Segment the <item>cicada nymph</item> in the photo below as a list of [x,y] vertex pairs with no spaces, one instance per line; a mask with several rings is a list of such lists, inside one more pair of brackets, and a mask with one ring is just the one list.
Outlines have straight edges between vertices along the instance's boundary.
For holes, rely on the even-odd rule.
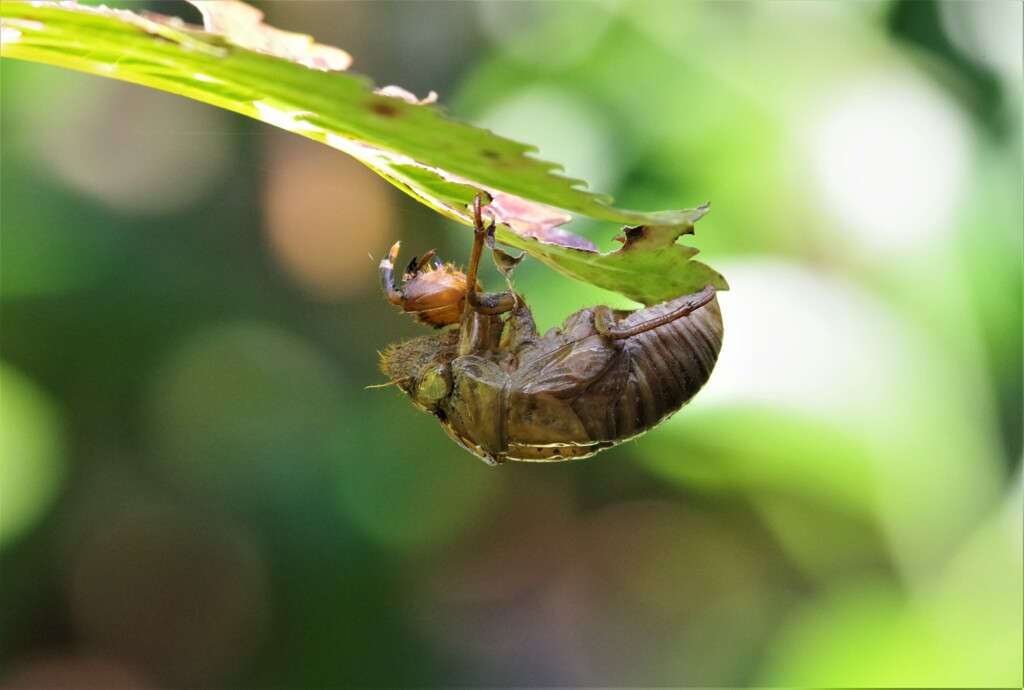
[[724,331],[714,286],[636,311],[614,310],[605,306],[589,307],[569,316],[561,327],[539,335],[531,311],[521,296],[511,289],[496,293],[481,293],[477,278],[482,249],[495,227],[483,222],[480,196],[474,203],[474,243],[467,272],[426,267],[432,252],[423,260],[411,262],[399,288],[393,278],[398,244],[380,264],[382,283],[389,300],[430,326],[458,326],[391,346],[382,355],[381,370],[408,395],[416,406],[435,415],[446,432],[460,445],[492,465],[508,460],[555,461],[587,457],[650,430],[691,400],[710,377],[720,351]]

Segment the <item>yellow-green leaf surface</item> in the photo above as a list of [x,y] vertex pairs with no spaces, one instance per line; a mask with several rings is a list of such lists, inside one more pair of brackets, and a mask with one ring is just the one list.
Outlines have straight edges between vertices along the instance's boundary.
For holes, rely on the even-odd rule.
[[[532,156],[535,148],[448,118],[440,109],[393,86],[377,90],[369,79],[344,72],[350,59],[341,49],[315,44],[310,38],[263,25],[261,12],[234,0],[194,3],[204,15],[205,27],[191,26],[174,17],[58,2],[23,3],[6,0],[0,4],[1,56],[52,64],[161,89],[231,110],[325,143],[359,159],[402,190],[445,215],[467,224],[472,223],[468,208],[481,190],[492,199],[487,211],[498,221],[497,241],[524,250],[542,262],[574,278],[650,304],[696,290],[709,283],[726,290],[725,279],[705,265],[691,260],[696,250],[675,243],[680,235],[690,233],[704,209],[644,213],[613,208],[609,197],[585,191],[584,182],[558,175],[559,166]],[[593,244],[560,228],[572,218],[566,211],[603,221],[638,227],[626,229],[623,249],[600,254]]]

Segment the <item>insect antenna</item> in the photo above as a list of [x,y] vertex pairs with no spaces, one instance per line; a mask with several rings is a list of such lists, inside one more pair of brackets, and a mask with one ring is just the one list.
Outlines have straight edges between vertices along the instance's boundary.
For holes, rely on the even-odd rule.
[[415,379],[415,376],[408,376],[389,381],[385,383],[369,385],[365,386],[364,389],[379,389],[401,384]]

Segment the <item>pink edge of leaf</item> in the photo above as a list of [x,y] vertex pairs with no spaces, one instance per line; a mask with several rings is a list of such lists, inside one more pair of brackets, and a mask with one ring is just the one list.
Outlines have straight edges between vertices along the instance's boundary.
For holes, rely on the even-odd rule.
[[571,220],[571,215],[551,207],[497,191],[485,190],[491,195],[492,201],[487,208],[493,211],[496,220],[509,226],[515,233],[527,238],[533,238],[545,243],[597,253],[597,247],[590,241],[560,227]]
[[220,36],[238,46],[260,53],[282,58],[310,68],[322,71],[344,71],[352,64],[352,57],[340,48],[317,43],[308,35],[285,31],[263,23],[264,13],[240,0],[188,0],[202,15],[206,32]]

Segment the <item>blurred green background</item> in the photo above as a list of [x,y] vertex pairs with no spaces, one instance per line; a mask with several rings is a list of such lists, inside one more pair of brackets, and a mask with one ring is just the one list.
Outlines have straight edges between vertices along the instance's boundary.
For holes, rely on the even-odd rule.
[[[381,299],[375,264],[396,238],[410,255],[437,246],[442,257],[465,262],[470,236],[334,150],[268,126],[161,92],[9,59],[2,64],[2,319],[0,668],[9,687],[285,687],[363,685],[1018,686],[1022,684],[1022,5],[1016,2],[608,2],[264,2],[268,22],[350,51],[357,71],[421,95],[435,89],[451,114],[527,142],[627,208],[657,210],[713,203],[693,242],[733,286],[721,298],[727,338],[716,374],[691,407],[640,440],[577,463],[488,467],[460,449],[394,389],[374,390],[378,349],[423,331]],[[527,260],[515,277],[545,327],[594,302],[623,303]],[[575,224],[604,247],[618,228]],[[147,5],[198,22],[198,13],[177,2]]]

